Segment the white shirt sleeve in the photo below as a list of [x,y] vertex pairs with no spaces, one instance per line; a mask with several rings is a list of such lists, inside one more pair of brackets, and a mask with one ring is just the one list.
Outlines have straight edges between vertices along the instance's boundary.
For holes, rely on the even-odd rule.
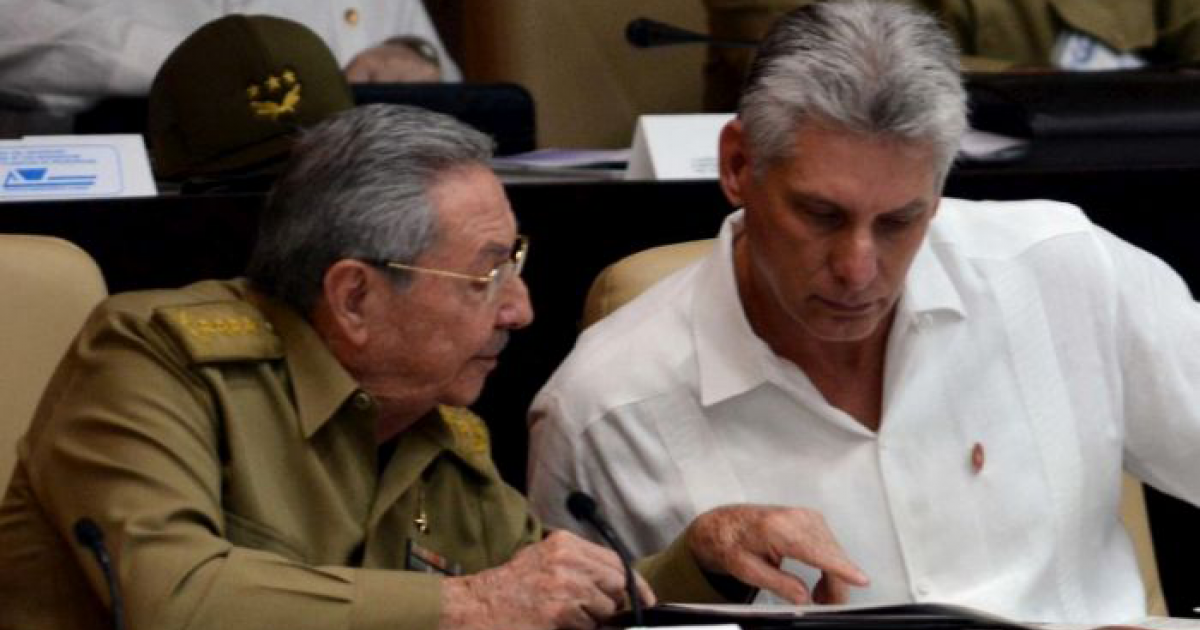
[[177,29],[155,26],[139,20],[126,3],[69,4],[47,0],[0,0],[0,100],[9,107],[42,109],[57,114],[73,114],[86,108],[103,96],[145,94],[158,67],[174,47],[193,27],[186,21]]
[[564,411],[555,396],[544,393],[536,397],[530,412],[529,465],[527,477],[528,495],[532,511],[550,528],[565,529],[590,538],[590,533],[566,511],[565,503],[567,495],[574,490],[588,490],[581,486],[581,481],[574,472],[580,457],[564,429],[568,424],[562,416]]
[[412,35],[420,37],[433,45],[437,51],[442,74],[443,81],[450,82],[458,82],[462,80],[462,73],[446,49],[424,6],[421,2],[415,0],[405,3],[406,9],[403,13],[403,19],[399,20],[393,27],[396,32],[388,36]]
[[1118,351],[1122,366],[1126,434],[1125,466],[1135,475],[1159,489],[1200,506],[1200,478],[1196,474],[1196,463],[1200,461],[1200,307],[1179,275],[1158,258],[1126,243],[1101,230],[1101,239],[1111,256],[1116,274],[1118,301],[1117,309]]

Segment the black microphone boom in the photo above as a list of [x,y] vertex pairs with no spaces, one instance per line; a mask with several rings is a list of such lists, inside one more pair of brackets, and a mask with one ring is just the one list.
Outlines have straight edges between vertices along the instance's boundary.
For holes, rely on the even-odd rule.
[[634,577],[631,554],[606,519],[600,514],[595,500],[589,495],[580,491],[574,491],[567,497],[566,507],[574,518],[593,527],[614,551],[618,554],[624,569],[626,581],[626,591],[634,621],[634,625],[640,627],[644,626],[642,605]]
[[707,44],[720,47],[747,48],[754,48],[758,46],[758,42],[754,41],[720,39],[647,18],[636,18],[627,24],[625,33],[626,39],[631,45],[640,48],[645,48],[684,44]]
[[107,584],[110,596],[112,625],[114,630],[124,630],[124,607],[119,586],[104,539],[102,530],[93,520],[87,517],[83,517],[76,521],[73,528],[75,537],[79,543],[91,551],[100,567],[103,576]]

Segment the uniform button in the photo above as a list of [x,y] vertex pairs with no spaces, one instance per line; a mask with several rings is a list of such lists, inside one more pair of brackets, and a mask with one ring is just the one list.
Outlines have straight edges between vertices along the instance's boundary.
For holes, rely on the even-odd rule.
[[347,24],[351,26],[355,26],[358,24],[360,16],[358,10],[354,8],[347,8],[344,13],[344,19]]
[[359,391],[353,397],[353,403],[356,408],[364,411],[370,409],[372,405],[372,399],[367,393]]

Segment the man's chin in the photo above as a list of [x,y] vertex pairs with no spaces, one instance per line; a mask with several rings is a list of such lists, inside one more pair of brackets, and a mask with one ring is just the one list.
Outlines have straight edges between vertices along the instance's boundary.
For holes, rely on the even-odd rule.
[[873,336],[882,324],[883,320],[876,317],[868,318],[823,318],[805,323],[804,327],[810,335],[823,342],[840,343],[852,343],[866,340]]
[[460,407],[466,407],[477,401],[483,391],[488,375],[495,366],[496,361],[492,360],[490,366],[485,369],[472,370],[468,373],[463,375],[445,391],[440,400],[441,404]]

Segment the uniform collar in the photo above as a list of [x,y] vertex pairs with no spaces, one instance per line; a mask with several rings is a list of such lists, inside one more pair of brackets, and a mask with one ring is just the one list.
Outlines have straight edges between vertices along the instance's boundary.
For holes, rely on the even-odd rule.
[[[743,211],[739,210],[726,218],[712,252],[701,263],[694,287],[692,307],[692,336],[697,359],[700,404],[709,406],[749,391],[767,382],[778,359],[763,340],[752,329],[745,315],[737,288],[733,265],[733,241],[743,228]],[[936,217],[930,233],[915,255],[898,309],[898,318],[917,323],[960,319],[965,315],[961,296],[936,252]],[[894,325],[893,331],[903,329]]]
[[[313,327],[292,308],[263,294],[255,292],[249,296],[278,334],[282,342],[301,429],[305,438],[312,437],[353,395],[360,394],[365,397],[358,384],[337,360]],[[373,405],[368,398],[362,398],[364,409]]]
[[486,427],[482,420],[467,409],[440,405],[412,427],[413,433],[420,433],[439,448],[452,454],[466,465],[482,475],[487,476],[492,470],[493,466],[490,453],[490,442]]

